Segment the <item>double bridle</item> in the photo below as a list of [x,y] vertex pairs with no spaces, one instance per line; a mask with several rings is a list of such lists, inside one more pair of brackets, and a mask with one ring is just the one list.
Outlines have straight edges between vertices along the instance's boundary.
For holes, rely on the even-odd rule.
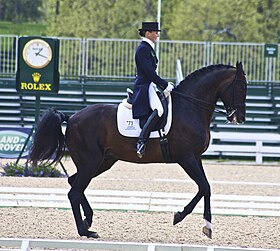
[[[171,92],[175,94],[184,97],[185,99],[189,99],[191,101],[196,104],[194,101],[198,102],[204,106],[201,107],[208,110],[212,109],[210,110],[214,109],[215,112],[221,113],[226,115],[229,116],[236,112],[237,108],[244,105],[244,104],[236,102],[236,85],[235,83],[239,82],[243,82],[245,81],[241,79],[237,79],[237,74],[235,74],[235,76],[231,83],[227,86],[220,96],[221,100],[222,98],[222,97],[228,90],[232,89],[232,93],[231,98],[232,96],[231,102],[229,106],[225,108],[225,107],[220,105],[214,104],[211,103],[198,98],[191,95],[186,94],[176,91],[176,89]],[[221,110],[215,109],[217,107],[223,110]],[[222,111],[225,109],[227,111]]]
[[240,79],[237,78],[237,74],[235,74],[235,76],[231,83],[229,85],[222,93],[220,96],[221,100],[225,92],[231,88],[232,90],[231,100],[230,104],[226,109],[227,113],[231,115],[236,111],[238,107],[241,107],[245,105],[241,103],[237,103],[236,98],[236,84],[237,82],[241,82],[244,83],[244,80]]

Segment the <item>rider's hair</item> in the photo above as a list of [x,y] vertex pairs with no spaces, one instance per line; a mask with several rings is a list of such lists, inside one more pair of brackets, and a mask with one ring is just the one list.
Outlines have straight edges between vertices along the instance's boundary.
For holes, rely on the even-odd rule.
[[[141,30],[140,29],[139,34],[141,37],[145,37],[145,33],[148,31],[145,30]],[[150,30],[149,32],[151,32]]]

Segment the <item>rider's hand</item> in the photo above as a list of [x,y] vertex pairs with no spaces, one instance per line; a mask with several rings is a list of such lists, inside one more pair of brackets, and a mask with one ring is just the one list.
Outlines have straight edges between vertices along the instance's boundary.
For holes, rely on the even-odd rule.
[[170,82],[168,82],[168,84],[165,90],[166,91],[171,92],[174,88],[175,87],[174,83]]

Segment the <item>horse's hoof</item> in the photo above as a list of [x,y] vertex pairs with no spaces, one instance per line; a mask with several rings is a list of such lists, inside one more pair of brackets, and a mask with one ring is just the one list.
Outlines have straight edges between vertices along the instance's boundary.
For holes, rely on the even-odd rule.
[[99,238],[99,234],[98,236],[97,232],[92,231],[88,231],[87,238]]
[[182,221],[181,213],[179,212],[178,212],[174,214],[173,225],[175,225],[180,222]]
[[202,228],[202,232],[209,238],[212,239],[212,229],[210,229],[205,226]]

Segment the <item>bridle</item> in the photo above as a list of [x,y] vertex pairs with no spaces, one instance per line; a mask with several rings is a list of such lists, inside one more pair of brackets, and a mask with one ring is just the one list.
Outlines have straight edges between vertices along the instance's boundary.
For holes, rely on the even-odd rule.
[[[239,82],[243,82],[244,84],[244,80],[240,79],[237,78],[237,73],[236,71],[234,78],[230,84],[225,88],[220,96],[221,100],[223,96],[228,90],[232,89],[231,101],[229,106],[227,107],[221,106],[223,105],[213,104],[211,103],[190,95],[178,92],[175,88],[172,92],[173,93],[191,101],[196,104],[198,104],[194,102],[197,102],[202,105],[201,107],[205,109],[210,110],[214,109],[215,112],[220,113],[221,113],[228,116],[229,117],[233,115],[237,110],[238,107],[241,107],[245,105],[241,103],[237,103],[236,98],[236,83]],[[223,110],[220,110],[216,109],[217,106],[219,108]],[[227,111],[222,111],[225,109]]]
[[237,73],[236,73],[234,78],[227,88],[221,93],[220,98],[222,99],[223,95],[230,89],[232,89],[231,101],[229,106],[227,107],[226,108],[227,113],[230,116],[237,111],[238,107],[241,107],[245,105],[242,103],[237,103],[236,98],[236,90],[237,86],[236,84],[237,82],[241,82],[244,83],[244,80],[240,79],[237,78]]
[[190,101],[197,105],[196,101],[202,105],[201,107],[205,109],[210,110],[214,109],[216,106],[216,105],[211,103],[198,98],[191,95],[182,93],[175,90],[175,89],[170,93],[175,94],[189,100]]

